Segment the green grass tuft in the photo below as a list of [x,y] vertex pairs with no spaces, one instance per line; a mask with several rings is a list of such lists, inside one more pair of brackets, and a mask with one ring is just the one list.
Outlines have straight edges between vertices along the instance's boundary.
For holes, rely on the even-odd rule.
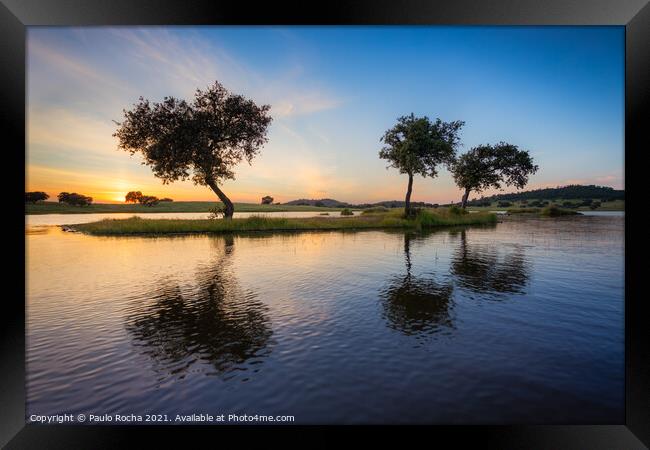
[[378,207],[374,207],[368,208],[363,210],[361,214],[365,215],[370,214],[386,213],[390,211],[389,208],[382,206],[376,206]]

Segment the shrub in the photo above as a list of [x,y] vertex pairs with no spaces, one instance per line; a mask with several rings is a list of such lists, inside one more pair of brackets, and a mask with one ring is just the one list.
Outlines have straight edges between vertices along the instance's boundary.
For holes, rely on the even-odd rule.
[[173,202],[173,199],[166,197],[159,200],[161,202]]
[[601,202],[597,201],[594,201],[589,205],[590,209],[594,210],[600,207],[601,206]]
[[40,191],[36,191],[32,192],[25,192],[25,202],[34,204],[39,201],[45,200],[49,198],[49,196],[47,193]]
[[350,209],[346,208],[342,210],[340,214],[343,216],[349,216],[353,215],[353,213]]
[[568,201],[564,201],[562,204],[563,207],[566,208],[574,208],[578,207],[578,204],[574,204],[573,202]]
[[499,207],[508,207],[512,206],[512,203],[508,201],[499,201],[497,205]]
[[270,196],[264,196],[266,197],[262,197],[261,202],[262,205],[268,205],[273,203],[274,198]]
[[579,215],[580,213],[570,210],[560,208],[554,205],[543,208],[540,214],[544,216],[549,216],[553,217],[569,215]]
[[363,210],[361,214],[368,214],[385,213],[389,211],[389,209],[383,206],[375,206],[377,207],[368,208]]

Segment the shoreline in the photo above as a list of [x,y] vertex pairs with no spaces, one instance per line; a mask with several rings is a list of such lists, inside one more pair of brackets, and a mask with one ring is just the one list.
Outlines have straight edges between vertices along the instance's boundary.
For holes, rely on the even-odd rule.
[[[115,204],[99,203],[81,207],[70,206],[54,202],[45,202],[25,205],[25,215],[70,214],[109,214],[113,213],[121,214],[192,213],[209,213],[211,208],[221,204],[217,202],[190,201],[184,202],[180,201],[159,204],[153,207],[131,204]],[[339,212],[347,207],[319,207],[308,205],[264,205],[252,203],[235,203],[235,213],[242,213],[302,212]],[[523,207],[515,205],[507,207],[480,207],[468,206],[467,211],[486,212],[505,212],[509,209]],[[624,205],[604,205],[594,211],[625,211]],[[593,211],[586,207],[580,207],[573,210],[580,211]],[[364,211],[363,208],[348,207],[348,209]],[[401,207],[388,209],[401,210]],[[439,208],[447,208],[443,206]]]

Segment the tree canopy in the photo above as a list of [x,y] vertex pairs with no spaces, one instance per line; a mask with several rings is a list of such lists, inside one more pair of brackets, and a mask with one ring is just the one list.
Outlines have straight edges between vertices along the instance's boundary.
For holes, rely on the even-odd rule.
[[34,204],[39,201],[45,200],[49,198],[49,196],[47,193],[40,191],[35,191],[31,192],[25,192],[25,202]]
[[468,196],[471,191],[479,193],[490,188],[500,189],[503,184],[521,189],[527,184],[529,175],[534,174],[538,169],[528,151],[519,149],[516,145],[501,142],[495,145],[481,145],[473,148],[456,159],[452,166],[453,177],[457,185],[465,190],[462,201],[462,208],[466,206]]
[[409,178],[405,202],[405,212],[407,216],[411,214],[410,201],[414,174],[424,177],[437,177],[440,164],[450,166],[454,160],[457,148],[460,142],[459,132],[465,122],[459,121],[445,122],[440,119],[432,121],[427,117],[416,117],[413,113],[408,116],[399,117],[395,126],[385,132],[381,140],[385,144],[379,153],[379,157],[388,160],[389,166],[398,169],[400,173],[407,174]]
[[125,202],[130,203],[137,203],[141,199],[143,195],[141,191],[131,191],[126,194],[125,198]]
[[152,207],[158,204],[160,200],[155,196],[143,196],[139,199],[139,203],[143,205],[144,206]]
[[157,205],[161,201],[174,201],[168,198],[163,199],[159,199],[155,196],[143,195],[141,191],[131,191],[126,194],[125,199],[127,203],[131,202],[132,203],[138,203],[145,206],[153,206]]
[[119,148],[134,154],[141,153],[145,164],[150,166],[154,174],[166,184],[178,180],[192,179],[194,183],[210,187],[224,204],[224,217],[231,218],[234,211],[234,205],[218,186],[226,180],[235,178],[234,167],[243,160],[250,163],[267,140],[267,129],[272,119],[268,113],[270,105],[257,106],[253,101],[229,92],[218,81],[204,90],[197,90],[193,101],[189,102],[171,97],[165,97],[161,103],[152,103],[141,97],[131,110],[124,110],[124,121],[116,122],[118,128],[115,134],[119,141]]
[[87,206],[91,204],[94,198],[76,193],[60,192],[57,197],[60,203],[65,203],[72,206]]

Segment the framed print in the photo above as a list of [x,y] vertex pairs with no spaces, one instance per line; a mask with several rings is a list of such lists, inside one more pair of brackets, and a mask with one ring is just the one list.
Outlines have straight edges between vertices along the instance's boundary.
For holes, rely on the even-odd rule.
[[25,243],[12,250],[14,278],[4,301],[2,444],[10,448],[126,447],[139,435],[186,442],[182,436],[261,436],[260,432],[351,431],[435,433],[462,443],[509,448],[644,448],[648,445],[648,365],[641,267],[633,230],[641,201],[636,187],[647,137],[643,130],[648,97],[650,8],[645,1],[503,2],[349,2],[307,10],[298,4],[280,3],[261,6],[214,2],[99,2],[2,0],[2,88],[8,164],[14,178],[10,199]]

